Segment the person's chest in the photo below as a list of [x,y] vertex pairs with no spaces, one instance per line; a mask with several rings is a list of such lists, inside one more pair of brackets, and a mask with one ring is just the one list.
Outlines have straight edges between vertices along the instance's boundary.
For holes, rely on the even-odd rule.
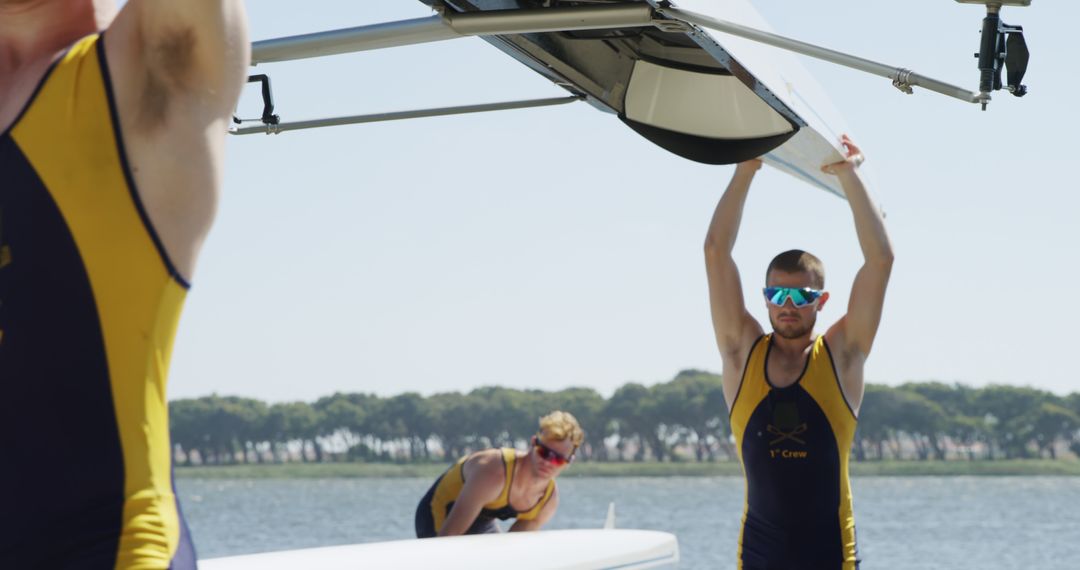
[[524,512],[533,508],[542,498],[546,490],[546,486],[530,485],[527,487],[524,485],[515,485],[511,487],[509,495],[509,503],[512,508],[519,512]]
[[809,355],[806,351],[801,354],[787,355],[776,352],[771,352],[766,361],[766,375],[769,382],[773,387],[782,388],[795,384],[799,380],[806,368]]

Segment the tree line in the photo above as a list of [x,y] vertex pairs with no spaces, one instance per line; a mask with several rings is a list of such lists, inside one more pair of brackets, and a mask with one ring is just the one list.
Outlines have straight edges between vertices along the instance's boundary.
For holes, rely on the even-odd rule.
[[[551,391],[482,387],[467,393],[447,392],[426,397],[412,392],[389,397],[360,393],[336,393],[313,402],[266,403],[256,399],[220,395],[170,401],[170,428],[177,461],[181,464],[222,464],[260,462],[333,461],[447,462],[478,448],[522,445],[536,430],[538,418],[554,409],[568,410],[580,420],[587,437],[579,453],[582,459],[598,461],[712,461],[736,459],[719,375],[687,369],[668,382],[647,386],[637,383],[624,384],[608,399],[589,387]],[[938,382],[911,382],[895,387],[867,384],[853,451],[855,460],[991,460],[999,458],[1052,458],[1080,455],[1080,392],[1063,397],[1035,388],[999,385],[980,388]]]

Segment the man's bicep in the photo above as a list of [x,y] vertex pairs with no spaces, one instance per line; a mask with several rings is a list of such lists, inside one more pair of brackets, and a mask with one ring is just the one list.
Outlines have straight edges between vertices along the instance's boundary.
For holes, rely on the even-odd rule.
[[439,534],[444,535],[453,535],[465,533],[479,515],[484,505],[498,498],[503,486],[505,479],[501,471],[501,464],[479,462],[466,470],[466,480]]
[[459,499],[453,505],[439,532],[439,536],[454,536],[464,534],[469,528],[479,515],[483,506],[479,503],[468,501],[463,501]]
[[722,354],[738,352],[748,337],[753,338],[760,334],[760,326],[749,313],[745,305],[740,277],[733,261],[729,259],[725,260],[709,259],[706,265],[708,281],[711,316],[718,346]]
[[464,534],[479,515],[487,499],[483,489],[478,489],[475,485],[470,489],[467,482],[453,505],[439,533],[442,536]]
[[844,343],[849,347],[859,350],[864,356],[869,354],[880,323],[884,304],[884,299],[891,267],[876,267],[865,264],[858,272],[854,280],[846,316],[837,324],[843,328]]

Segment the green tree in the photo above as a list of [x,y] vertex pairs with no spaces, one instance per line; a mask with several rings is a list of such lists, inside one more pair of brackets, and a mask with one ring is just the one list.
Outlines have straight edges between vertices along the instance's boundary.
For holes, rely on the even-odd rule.
[[389,417],[386,421],[393,422],[396,426],[396,433],[400,433],[408,443],[410,459],[415,460],[429,460],[431,456],[427,441],[435,434],[436,423],[433,408],[430,402],[417,393],[409,392],[387,399],[382,409],[382,413]]
[[547,409],[540,413],[545,414],[555,410],[567,411],[575,416],[585,432],[586,440],[578,454],[584,459],[596,459],[602,461],[607,459],[606,438],[614,433],[614,424],[605,413],[605,400],[598,392],[590,388],[568,388],[551,394],[544,400]]
[[266,420],[267,430],[272,435],[280,447],[291,441],[298,441],[301,447],[300,458],[302,462],[308,461],[306,451],[309,447],[313,451],[315,462],[323,461],[322,447],[318,441],[320,430],[321,419],[318,412],[309,403],[295,402],[273,404],[269,409]]
[[535,432],[538,415],[538,399],[539,391],[524,391],[495,386],[476,388],[468,395],[477,399],[481,422],[479,422],[477,434],[485,438],[488,446],[496,447],[503,446],[514,447],[516,438],[530,435]]
[[860,410],[855,446],[856,460],[866,460],[869,456],[866,450],[866,444],[870,445],[875,451],[875,459],[880,460],[885,458],[884,448],[892,433],[895,429],[896,408],[894,390],[887,386],[876,384],[865,384],[864,394]]
[[634,461],[644,461],[647,445],[646,439],[653,431],[654,418],[650,417],[650,403],[651,397],[649,389],[638,383],[628,383],[617,389],[607,403],[606,413],[615,423],[618,436],[619,460],[625,460],[624,453],[625,446],[633,440],[637,442],[637,449],[634,455]]
[[213,395],[203,398],[208,408],[208,417],[204,426],[216,463],[235,463],[238,452],[245,462],[247,453],[250,448],[249,443],[258,438],[258,434],[266,413],[266,405],[262,401],[234,396],[222,396]]
[[205,429],[210,413],[209,405],[205,399],[182,399],[169,402],[169,411],[170,431],[172,443],[180,446],[188,463],[192,462],[192,452],[196,451],[203,462],[207,462],[213,446],[210,440],[211,435]]
[[1071,443],[1073,433],[1080,428],[1080,416],[1058,403],[1043,402],[1035,411],[1025,416],[1023,424],[1030,429],[1030,436],[1036,443],[1040,454],[1047,453],[1051,459],[1057,459],[1055,443],[1061,439]]
[[362,436],[364,423],[368,412],[363,406],[372,396],[363,395],[359,398],[350,398],[348,394],[336,393],[332,396],[320,398],[313,406],[321,420],[317,430],[322,437],[338,437],[343,442],[347,456],[350,449],[358,445]]
[[431,398],[434,429],[439,436],[444,452],[444,460],[453,461],[466,454],[467,450],[476,446],[478,423],[482,421],[481,413],[482,405],[480,399],[456,392],[435,394]]
[[677,393],[681,395],[680,414],[678,421],[694,435],[694,450],[697,461],[702,461],[706,458],[710,461],[715,461],[717,448],[724,450],[730,460],[736,457],[734,449],[729,443],[730,429],[721,376],[698,370],[683,370],[670,383]]
[[1064,403],[1065,407],[1069,408],[1074,414],[1080,415],[1080,392],[1075,392],[1070,394],[1064,398]]
[[1007,458],[1023,458],[1032,455],[1028,449],[1033,433],[1030,428],[1030,419],[1044,402],[1050,401],[1052,395],[1047,392],[1031,388],[1001,385],[992,385],[978,391],[974,399],[975,410],[985,418],[990,434],[990,446],[988,450],[988,458],[993,459],[994,447],[1002,450]]
[[941,436],[948,423],[947,417],[940,405],[917,393],[903,389],[896,391],[899,403],[897,428],[907,434],[915,444],[917,455],[920,460],[927,460],[932,454],[936,459],[945,460],[945,451],[942,443]]
[[915,447],[918,459],[926,459],[932,455],[944,459],[944,451],[939,436],[948,421],[941,406],[918,393],[905,389],[872,384],[867,384],[864,391],[855,450],[857,460],[865,459],[867,455],[864,446],[864,440],[869,440],[876,450],[877,459],[883,459],[886,445],[894,458],[901,458],[903,442],[906,438]]
[[[977,390],[961,384],[947,384],[939,382],[904,383],[901,388],[919,394],[940,406],[945,415],[945,424],[942,430],[954,444],[958,445],[967,452],[968,459],[974,459],[973,449],[976,443],[989,441],[990,435],[982,413],[978,412],[974,403]],[[945,459],[943,445],[935,439],[933,443],[936,457]]]
[[[1080,393],[1072,393],[1064,398],[1065,406],[1076,415],[1080,417]],[[1072,432],[1068,437],[1069,447],[1075,456],[1080,456],[1080,428]]]

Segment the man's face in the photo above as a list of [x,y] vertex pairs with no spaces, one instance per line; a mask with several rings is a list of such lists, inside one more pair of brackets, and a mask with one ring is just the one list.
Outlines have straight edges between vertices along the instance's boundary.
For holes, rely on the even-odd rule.
[[[570,464],[561,460],[571,458],[576,449],[570,440],[559,440],[549,437],[542,431],[535,439],[530,454],[530,459],[537,475],[544,478],[555,477]],[[545,459],[544,454],[550,456]]]
[[[795,307],[790,297],[786,298],[783,307],[777,306],[767,300],[765,300],[769,315],[769,319],[774,331],[778,336],[789,339],[794,339],[809,335],[815,326],[817,313],[822,309],[828,298],[828,292],[823,292],[821,296],[814,302],[802,307]],[[813,288],[811,275],[806,272],[800,272],[790,273],[773,269],[768,275],[766,286],[771,287]]]

